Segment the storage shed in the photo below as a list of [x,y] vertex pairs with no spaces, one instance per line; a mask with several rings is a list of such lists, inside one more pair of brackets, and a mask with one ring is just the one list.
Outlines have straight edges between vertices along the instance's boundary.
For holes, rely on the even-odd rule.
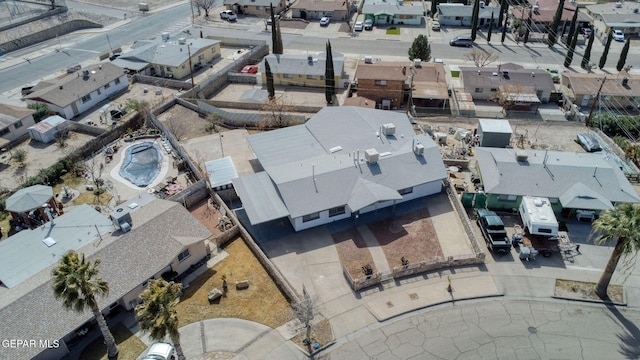
[[496,119],[479,119],[479,123],[477,131],[480,146],[485,147],[505,148],[510,145],[511,136],[513,132],[508,120]]
[[31,139],[45,143],[49,143],[53,141],[59,130],[63,127],[66,120],[60,116],[56,115],[48,118],[35,125],[28,128],[29,134]]

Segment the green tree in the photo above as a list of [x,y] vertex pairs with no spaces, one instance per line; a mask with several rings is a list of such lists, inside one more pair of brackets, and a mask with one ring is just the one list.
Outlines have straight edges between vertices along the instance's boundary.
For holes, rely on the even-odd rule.
[[[574,34],[574,29],[577,25],[576,23],[577,21],[578,9],[576,8],[569,27],[569,35],[567,40],[567,44],[570,44],[572,41]],[[578,35],[576,34],[575,34],[576,36]]]
[[272,37],[272,54],[283,54],[283,48],[282,41],[280,33],[279,22],[280,21],[276,22],[275,16],[272,4],[270,2],[270,15],[271,19]]
[[627,37],[625,44],[622,49],[620,55],[616,68],[618,71],[622,71],[626,62],[629,50],[631,37]]
[[437,11],[438,2],[439,4],[438,0],[432,0],[431,3],[431,17],[433,18],[435,17],[438,10]]
[[527,19],[525,23],[525,32],[523,40],[523,44],[525,44],[528,42],[530,34],[530,31],[532,23],[532,16],[533,12],[531,7],[529,13],[529,14]]
[[487,35],[487,42],[490,43],[492,31],[493,31],[494,20],[494,16],[492,12]]
[[416,37],[408,51],[409,60],[420,59],[425,62],[430,61],[431,57],[431,50],[430,46],[429,41],[426,35],[421,34]]
[[57,266],[52,270],[53,282],[52,286],[55,298],[61,300],[64,308],[70,310],[81,313],[88,309],[92,311],[105,342],[109,359],[117,359],[118,355],[118,349],[113,336],[99,307],[96,298],[98,296],[104,296],[108,295],[109,289],[108,283],[97,276],[99,272],[98,267],[101,262],[98,258],[93,263],[85,260],[84,254],[80,255],[72,250],[63,255]]
[[504,43],[506,37],[507,29],[508,17],[505,17],[503,26],[502,27],[501,43]]
[[558,6],[551,25],[548,31],[548,46],[553,47],[557,40],[557,31],[561,20],[561,16],[564,8],[564,0],[559,0]]
[[502,24],[503,23],[503,19],[505,15],[508,11],[508,7],[509,7],[507,0],[500,0],[500,8],[499,13],[498,24]]
[[474,3],[472,13],[472,22],[471,37],[473,41],[475,41],[477,36],[477,31],[479,18],[480,0],[475,0]]
[[335,81],[334,66],[332,57],[332,53],[330,41],[327,41],[326,48],[326,52],[325,85],[325,96],[327,104],[332,104],[335,93]]
[[275,95],[274,83],[273,76],[270,66],[267,59],[265,59],[265,75],[267,84],[267,88],[269,96],[269,99],[274,99]]
[[564,66],[567,67],[571,66],[575,50],[575,48],[577,44],[578,32],[579,28],[576,28],[572,37],[572,41],[569,47],[566,57],[565,56]]
[[[613,35],[612,34],[612,29],[608,34],[604,49],[599,61],[599,67],[600,69],[604,68],[604,67],[606,63],[608,54],[611,44]],[[590,36],[594,36],[593,34]]]
[[142,303],[135,307],[136,316],[139,322],[139,326],[143,331],[148,332],[151,339],[158,341],[163,341],[167,335],[168,335],[176,350],[176,354],[179,360],[186,360],[180,343],[179,324],[176,305],[180,302],[180,294],[182,290],[182,285],[178,283],[168,282],[163,279],[150,280],[147,288],[140,296]]
[[48,105],[44,103],[36,102],[37,103],[32,103],[27,105],[27,109],[28,108],[36,111],[33,115],[34,121],[37,123],[41,121],[44,118],[51,112],[51,110]]
[[606,298],[607,290],[611,279],[621,257],[634,254],[640,249],[640,204],[630,203],[618,204],[614,209],[603,211],[598,219],[593,222],[592,227],[599,234],[595,240],[595,244],[602,244],[611,241],[617,241],[607,264],[596,286],[596,293],[602,298]]
[[581,67],[584,69],[590,68],[590,62],[591,52],[594,41],[595,36],[593,34],[593,30],[592,25],[590,25],[591,33],[584,53],[583,58],[581,62]]
[[18,149],[12,152],[12,154],[11,159],[19,164],[19,166],[25,167],[25,161],[26,163],[27,154],[26,150],[22,149]]

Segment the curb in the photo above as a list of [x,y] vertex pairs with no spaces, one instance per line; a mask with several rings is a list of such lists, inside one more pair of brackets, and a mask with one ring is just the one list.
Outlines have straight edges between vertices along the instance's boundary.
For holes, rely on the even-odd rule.
[[620,303],[611,301],[599,300],[582,299],[557,296],[553,295],[551,298],[559,300],[587,303],[605,305],[610,305],[624,307],[628,307],[628,303]]

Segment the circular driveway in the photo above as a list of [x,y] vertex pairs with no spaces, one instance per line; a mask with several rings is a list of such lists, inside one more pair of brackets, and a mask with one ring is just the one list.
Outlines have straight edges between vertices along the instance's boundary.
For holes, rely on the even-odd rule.
[[346,341],[340,341],[323,354],[322,358],[334,360],[385,359],[596,359],[621,359],[638,358],[640,354],[640,332],[636,324],[640,324],[640,312],[621,307],[609,307],[584,303],[553,301],[542,301],[495,299],[446,305],[412,313],[389,322],[375,324],[363,329]]

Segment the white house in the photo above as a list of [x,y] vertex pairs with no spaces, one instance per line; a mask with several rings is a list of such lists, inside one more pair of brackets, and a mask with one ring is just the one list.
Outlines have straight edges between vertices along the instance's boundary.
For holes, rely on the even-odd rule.
[[33,116],[35,110],[22,107],[5,104],[0,104],[0,144],[7,143],[17,139],[21,136],[27,133],[29,127],[35,124]]
[[48,105],[52,111],[69,120],[79,115],[118,93],[127,89],[129,84],[127,76],[123,68],[110,63],[102,63],[74,72],[53,80],[42,81],[32,88],[33,92],[22,98],[28,103],[42,102]]
[[231,180],[251,223],[255,225],[282,218],[288,218],[293,227],[297,231],[343,219],[356,218],[362,214],[409,200],[423,197],[441,192],[443,179],[447,176],[438,147],[428,135],[416,135],[407,115],[380,110],[349,106],[324,108],[304,124],[248,136],[249,143],[265,171]]

